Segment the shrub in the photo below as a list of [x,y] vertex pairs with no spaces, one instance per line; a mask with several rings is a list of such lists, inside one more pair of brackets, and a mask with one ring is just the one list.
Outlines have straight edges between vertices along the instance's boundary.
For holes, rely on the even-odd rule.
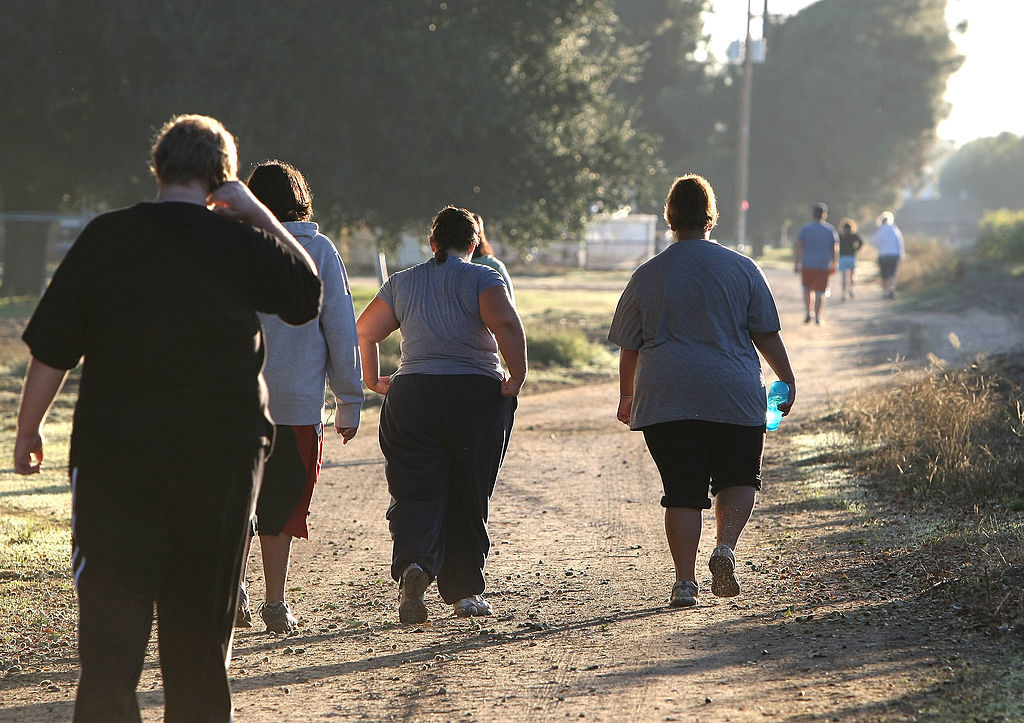
[[855,438],[861,451],[850,460],[859,472],[892,486],[898,494],[969,507],[982,503],[1010,505],[1020,496],[1019,481],[1024,475],[1024,420],[1020,403],[1020,387],[995,371],[975,365],[967,369],[951,371],[935,369],[894,389],[858,395],[840,414],[845,431]]
[[955,251],[947,241],[929,237],[915,237],[907,237],[907,258],[900,264],[899,275],[900,286],[906,291],[923,291],[928,289],[945,288],[961,273],[960,262]]
[[550,330],[540,329],[527,335],[529,361],[531,365],[542,368],[553,367],[579,368],[606,365],[612,363],[612,354],[603,346],[589,340],[582,330]]
[[978,239],[975,251],[980,260],[992,262],[1024,262],[1024,210],[1003,210],[987,211],[979,222]]

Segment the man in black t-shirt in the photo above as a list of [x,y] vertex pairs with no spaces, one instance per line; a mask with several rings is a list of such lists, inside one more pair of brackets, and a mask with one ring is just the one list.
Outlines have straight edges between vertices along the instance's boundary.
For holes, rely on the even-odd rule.
[[237,155],[234,140],[218,121],[204,116],[178,116],[163,126],[154,143],[152,169],[158,181],[158,200],[99,216],[85,228],[57,270],[23,335],[32,353],[20,408],[14,462],[19,474],[38,472],[43,459],[42,425],[47,411],[69,371],[84,359],[71,443],[70,471],[73,493],[73,566],[79,601],[80,674],[75,720],[139,720],[136,691],[156,602],[167,720],[231,720],[231,702],[227,676],[242,550],[272,433],[262,376],[263,342],[256,312],[274,313],[293,325],[312,320],[319,312],[320,286],[314,265],[301,246],[236,177]]

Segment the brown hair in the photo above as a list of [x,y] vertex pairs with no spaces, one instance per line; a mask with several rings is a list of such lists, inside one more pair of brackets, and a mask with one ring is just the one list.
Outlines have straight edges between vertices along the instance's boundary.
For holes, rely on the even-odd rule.
[[449,251],[456,251],[462,254],[479,241],[479,229],[472,213],[465,209],[452,206],[445,206],[433,219],[429,237],[436,247],[434,257],[437,263],[443,263],[447,260]]
[[474,213],[473,216],[478,228],[479,243],[474,250],[473,255],[473,259],[483,256],[493,256],[494,252],[486,237],[483,220],[479,214]]
[[186,185],[197,180],[211,191],[228,181],[235,180],[237,173],[237,147],[233,137],[218,120],[207,116],[190,114],[174,116],[157,133],[152,148],[151,170],[161,183]]
[[675,232],[687,229],[702,229],[707,233],[716,225],[719,217],[714,190],[705,178],[697,174],[687,174],[675,179],[665,203],[664,217],[670,229]]
[[313,214],[312,194],[305,178],[299,171],[289,164],[278,160],[268,160],[257,165],[249,175],[246,184],[256,197],[281,221],[309,221]]

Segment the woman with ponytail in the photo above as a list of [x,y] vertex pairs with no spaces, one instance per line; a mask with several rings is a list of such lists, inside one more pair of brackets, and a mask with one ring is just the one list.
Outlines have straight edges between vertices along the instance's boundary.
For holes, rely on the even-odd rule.
[[[387,513],[393,544],[391,575],[399,584],[399,619],[404,624],[423,623],[429,616],[423,593],[434,579],[441,597],[461,617],[492,614],[491,606],[482,597],[485,587],[484,568],[490,545],[487,529],[489,500],[507,449],[519,393],[527,375],[526,342],[522,322],[511,303],[500,275],[494,269],[470,262],[479,240],[479,228],[471,212],[447,205],[433,219],[429,241],[434,258],[391,276],[359,317],[357,325],[365,386],[385,397],[380,419],[379,441],[386,460],[386,476],[392,501]],[[398,329],[403,333],[399,368],[390,376],[380,376],[378,344]]]

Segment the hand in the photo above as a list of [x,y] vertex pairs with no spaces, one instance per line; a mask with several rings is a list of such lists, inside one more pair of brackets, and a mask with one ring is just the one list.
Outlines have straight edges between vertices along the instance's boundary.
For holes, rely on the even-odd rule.
[[38,431],[34,433],[17,437],[14,452],[14,463],[15,471],[19,474],[26,475],[39,473],[44,459],[43,447],[44,441],[42,434]]
[[627,396],[620,396],[616,417],[619,421],[628,426],[631,421],[631,409],[633,401],[633,395]]
[[526,379],[516,381],[509,378],[505,378],[502,383],[501,390],[501,395],[504,397],[517,397]]
[[391,381],[391,376],[381,376],[374,382],[369,382],[364,379],[364,383],[367,388],[381,395],[387,395]]
[[802,269],[802,264],[798,262],[794,264],[794,272],[796,273],[800,273]]
[[336,433],[342,435],[343,440],[343,444],[346,444],[357,435],[358,427],[336,427]]
[[787,401],[779,404],[778,408],[782,415],[784,417],[788,415],[795,401],[796,395],[796,387],[795,382],[788,382],[789,390],[789,396]]
[[264,208],[261,203],[252,193],[245,184],[236,180],[226,182],[213,191],[208,198],[212,210],[220,215],[236,220],[252,223],[257,218],[263,215]]

